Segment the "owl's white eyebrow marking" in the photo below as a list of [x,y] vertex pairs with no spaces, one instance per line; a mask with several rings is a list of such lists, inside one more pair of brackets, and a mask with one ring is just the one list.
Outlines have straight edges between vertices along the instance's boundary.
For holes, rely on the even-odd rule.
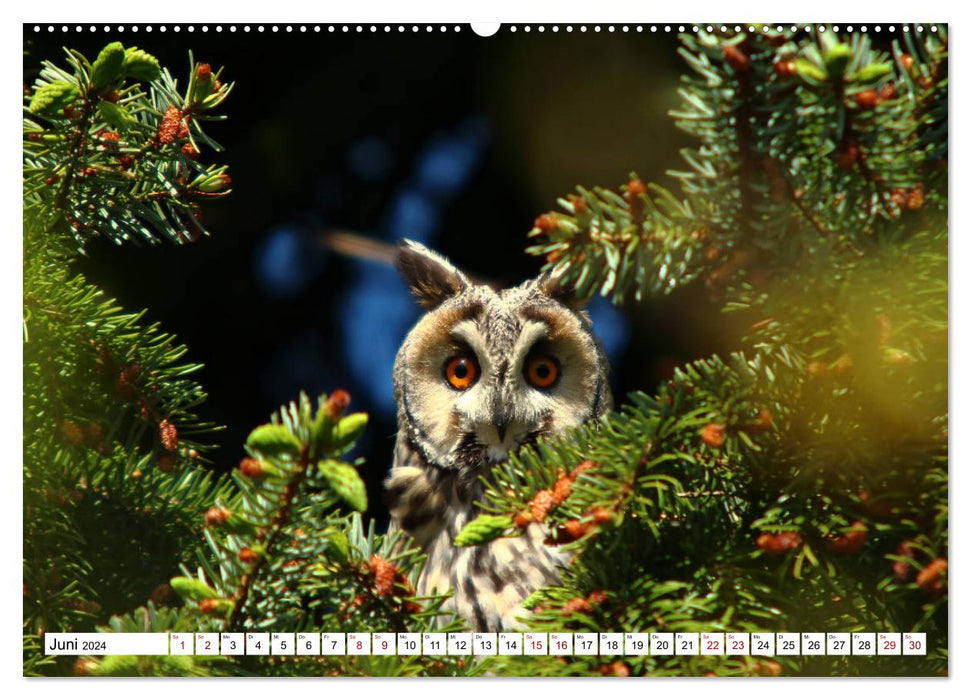
[[454,325],[449,334],[454,338],[464,342],[471,347],[476,356],[481,367],[485,370],[489,359],[483,336],[479,330],[477,323],[472,320],[464,320]]
[[527,354],[538,341],[549,337],[549,328],[546,323],[538,321],[530,320],[525,323],[518,339],[513,349],[511,366],[517,370],[521,367]]

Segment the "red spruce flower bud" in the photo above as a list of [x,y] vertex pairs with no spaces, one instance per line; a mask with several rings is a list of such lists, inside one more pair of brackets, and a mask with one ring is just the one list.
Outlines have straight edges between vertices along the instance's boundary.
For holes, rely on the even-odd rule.
[[219,506],[214,506],[207,510],[205,516],[205,521],[208,526],[217,527],[224,524],[232,514],[227,508]]
[[82,427],[75,422],[67,420],[61,423],[60,428],[61,434],[67,442],[75,446],[80,446],[84,441],[84,435]]
[[643,213],[644,208],[644,204],[641,197],[647,193],[647,188],[645,184],[642,180],[633,177],[627,184],[627,198],[628,209],[634,219],[640,219]]
[[239,465],[239,471],[245,476],[254,479],[259,479],[263,477],[265,472],[261,463],[257,460],[250,457],[242,459]]
[[748,72],[751,68],[750,59],[741,49],[738,45],[727,45],[723,47],[722,51],[726,61],[736,74],[740,74]]
[[860,159],[863,154],[862,148],[859,143],[853,140],[843,141],[837,150],[836,159],[837,165],[841,168],[847,170],[851,169]]
[[376,555],[372,555],[370,562],[371,570],[374,576],[375,583],[374,587],[376,595],[383,597],[391,595],[393,591],[394,582],[398,571],[395,565]]
[[525,510],[516,514],[513,519],[514,525],[519,529],[525,529],[529,524],[533,522],[532,514],[530,510]]
[[792,59],[783,59],[775,62],[774,67],[777,75],[781,78],[790,78],[796,74],[795,63]]
[[639,179],[635,178],[628,181],[627,190],[628,194],[632,197],[647,194],[647,188],[644,182]]
[[159,469],[162,473],[169,473],[173,471],[177,461],[176,455],[172,454],[165,454],[159,457],[157,464]]
[[548,213],[540,216],[534,221],[534,227],[543,232],[549,232],[558,229],[558,223],[556,217],[552,214]]
[[172,590],[168,583],[160,583],[152,591],[150,595],[150,600],[157,605],[162,605],[170,599]]
[[847,533],[831,541],[829,545],[832,551],[841,554],[855,554],[861,550],[867,539],[867,527],[863,522],[858,520],[852,523]]
[[178,433],[176,428],[171,422],[166,419],[159,424],[159,435],[161,444],[167,451],[174,452],[178,446]]
[[703,429],[701,435],[702,441],[709,446],[716,449],[722,447],[725,441],[726,433],[726,425],[723,423],[709,423]]
[[83,658],[79,658],[74,663],[73,667],[74,675],[79,676],[89,676],[95,673],[99,666],[98,662],[92,659]]
[[183,125],[183,115],[180,109],[174,105],[167,108],[157,133],[158,141],[162,144],[171,144],[179,135]]
[[591,612],[592,607],[588,600],[582,597],[577,597],[566,602],[560,610],[565,617],[577,612],[584,613]]
[[543,522],[546,518],[549,512],[556,504],[553,491],[549,489],[543,489],[536,494],[530,503],[531,514],[534,522]]
[[866,89],[856,94],[854,98],[856,105],[861,109],[866,110],[870,110],[877,106],[879,102],[879,96],[876,90],[872,89]]
[[201,612],[208,615],[213,615],[217,613],[221,606],[221,602],[217,599],[207,598],[199,601],[198,606]]
[[778,555],[795,548],[799,547],[802,543],[802,537],[798,532],[790,531],[775,533],[765,533],[759,536],[756,541],[757,546],[768,554],[773,555]]
[[938,595],[942,594],[946,591],[946,586],[945,582],[942,578],[948,567],[947,559],[939,558],[934,560],[918,573],[916,580],[917,586],[926,592]]
[[773,424],[773,416],[770,410],[766,408],[763,408],[754,422],[750,427],[750,431],[755,432],[762,432],[770,429]]
[[349,393],[342,389],[337,389],[330,394],[325,403],[324,408],[324,412],[331,420],[336,421],[345,413],[351,401],[351,397]]
[[597,590],[590,593],[586,600],[592,605],[595,606],[602,606],[608,599],[608,595],[605,591],[601,590]]

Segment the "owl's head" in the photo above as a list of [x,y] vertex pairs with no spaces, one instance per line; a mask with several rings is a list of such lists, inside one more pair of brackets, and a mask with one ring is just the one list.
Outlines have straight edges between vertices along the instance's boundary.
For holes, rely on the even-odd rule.
[[498,291],[473,281],[444,258],[414,242],[406,241],[398,248],[397,267],[427,313],[408,334],[398,354],[394,372],[395,394],[399,412],[399,426],[429,463],[442,468],[468,471],[504,460],[514,448],[602,415],[611,406],[607,361],[587,315],[567,301],[556,281],[545,274],[513,288]]

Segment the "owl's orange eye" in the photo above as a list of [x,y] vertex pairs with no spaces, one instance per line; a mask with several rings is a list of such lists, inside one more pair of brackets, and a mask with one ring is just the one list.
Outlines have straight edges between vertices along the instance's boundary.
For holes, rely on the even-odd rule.
[[450,386],[457,390],[464,390],[470,388],[476,381],[479,375],[479,367],[475,359],[467,355],[459,355],[449,359],[446,363],[445,368],[445,377]]
[[533,386],[542,389],[550,388],[557,380],[559,373],[559,368],[556,362],[552,358],[544,356],[539,356],[528,360],[525,370],[525,375],[528,382]]

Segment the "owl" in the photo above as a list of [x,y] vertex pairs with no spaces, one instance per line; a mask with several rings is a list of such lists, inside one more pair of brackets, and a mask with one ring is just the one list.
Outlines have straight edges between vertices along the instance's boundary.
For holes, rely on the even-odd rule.
[[611,407],[607,360],[587,315],[568,300],[556,280],[546,274],[500,292],[475,282],[440,255],[407,240],[398,247],[395,264],[426,313],[405,337],[396,359],[393,374],[398,426],[393,466],[385,482],[386,503],[392,516],[392,527],[406,531],[428,556],[417,584],[418,594],[454,592],[445,607],[462,615],[476,632],[515,629],[524,599],[536,589],[556,582],[570,555],[544,542],[548,534],[542,524],[532,523],[519,537],[501,538],[477,547],[456,547],[452,541],[465,525],[478,515],[485,477],[515,449],[601,416]]

